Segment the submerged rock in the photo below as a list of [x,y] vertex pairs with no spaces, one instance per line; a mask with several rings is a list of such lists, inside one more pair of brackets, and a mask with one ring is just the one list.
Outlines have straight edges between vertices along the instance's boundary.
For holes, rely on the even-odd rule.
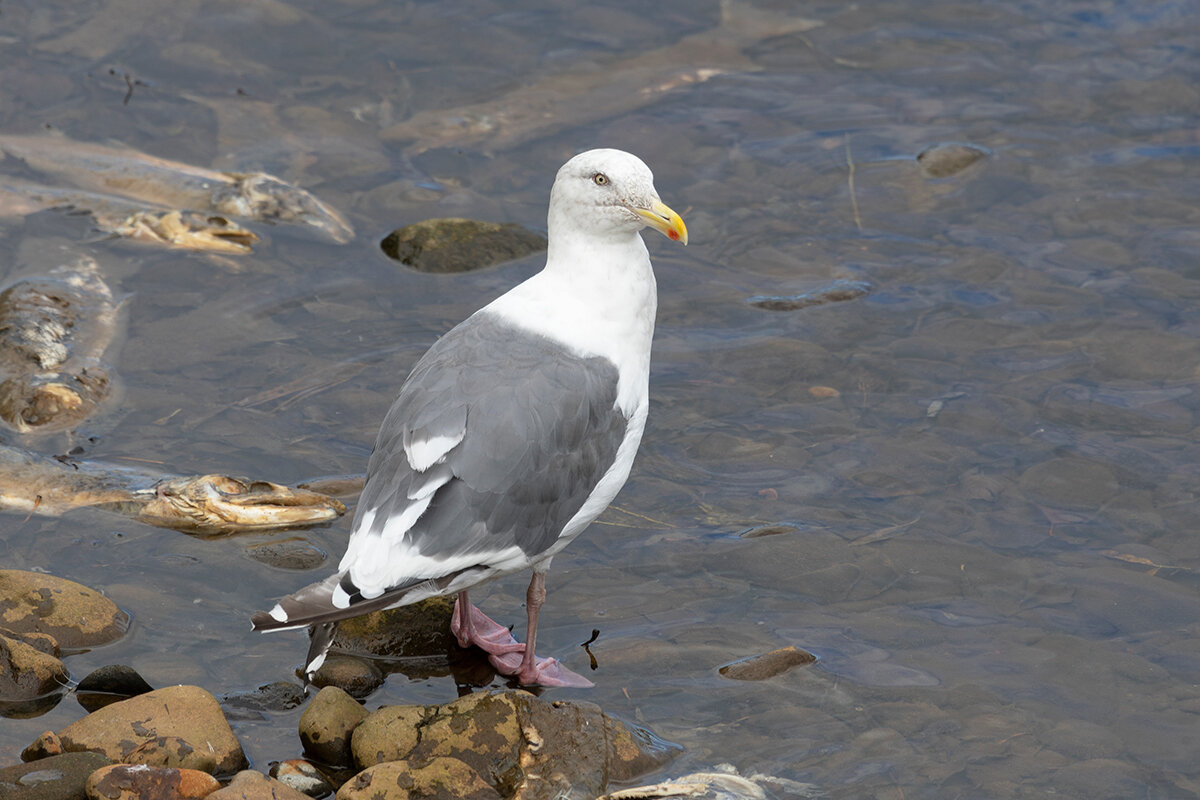
[[101,754],[88,752],[56,755],[29,763],[0,768],[0,796],[6,800],[84,800],[86,780],[91,773],[112,763]]
[[926,148],[917,155],[916,160],[926,178],[944,178],[957,174],[978,161],[990,155],[990,151],[979,146],[957,143],[939,143]]
[[480,269],[544,250],[547,245],[546,238],[513,223],[502,224],[455,218],[441,218],[428,220],[396,229],[381,242],[381,247],[388,256],[419,271],[435,273],[461,273]]
[[815,655],[794,646],[789,646],[760,654],[736,660],[720,667],[718,671],[724,677],[734,680],[757,681],[777,676],[795,667],[814,663],[817,659]]
[[284,681],[278,681],[263,685],[252,691],[228,694],[221,697],[220,702],[228,718],[263,719],[262,712],[271,711],[275,712],[284,711],[297,707],[303,703],[306,697],[304,689],[300,685]]
[[214,697],[204,689],[194,686],[175,686],[157,690],[109,705],[64,728],[56,734],[66,752],[90,751],[101,753],[114,762],[195,769],[217,775],[231,774],[247,764],[241,747]]
[[40,573],[15,570],[0,570],[0,626],[19,635],[30,633],[48,634],[55,639],[60,647],[67,650],[79,650],[108,643],[121,637],[128,627],[129,619],[111,600],[95,591],[75,582]]

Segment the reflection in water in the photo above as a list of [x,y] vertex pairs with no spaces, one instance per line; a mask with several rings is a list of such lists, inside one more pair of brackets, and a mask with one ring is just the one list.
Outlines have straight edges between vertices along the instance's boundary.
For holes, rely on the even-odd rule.
[[[565,652],[599,628],[589,699],[688,746],[673,775],[720,764],[815,784],[832,797],[1182,796],[1196,793],[1198,694],[1196,516],[1197,334],[1195,53],[1200,29],[1192,4],[859,4],[803,9],[819,27],[768,30],[712,53],[724,72],[633,99],[585,79],[724,33],[719,3],[551,5],[333,3],[225,7],[145,2],[4,4],[7,60],[0,68],[0,131],[25,134],[47,124],[83,141],[116,141],[165,158],[222,169],[264,170],[311,189],[364,233],[346,246],[271,226],[254,254],[231,259],[92,242],[107,279],[131,292],[130,334],[116,366],[129,386],[120,413],[75,435],[89,458],[161,461],[166,471],[268,474],[288,483],[321,474],[361,474],[377,424],[413,360],[456,321],[538,268],[536,258],[452,278],[399,271],[374,248],[382,233],[428,217],[468,217],[540,228],[551,169],[573,153],[597,145],[633,149],[656,167],[656,183],[687,212],[694,243],[682,254],[654,245],[661,299],[647,436],[628,486],[599,526],[557,559],[548,590],[558,612],[541,633],[548,649]],[[295,587],[297,575],[247,556],[244,542],[194,540],[81,511],[53,520],[10,518],[0,537],[5,567],[42,569],[101,588],[134,615],[135,630],[118,644],[72,658],[72,671],[127,662],[155,685],[193,681],[223,694],[289,676],[298,656],[248,633],[245,613]],[[77,245],[87,228],[62,215],[36,214],[0,226],[12,274],[54,266],[62,243]],[[454,110],[484,108],[525,115],[497,134],[412,147],[398,132]],[[719,665],[791,645],[816,653],[818,664],[757,682],[722,679]],[[256,763],[296,755],[295,711],[237,725]],[[856,300],[769,314],[745,298],[797,296],[849,274],[872,288]],[[925,177],[914,155],[939,142],[970,142],[991,154],[951,177]],[[0,737],[5,764],[39,733],[81,713],[67,701],[36,720],[10,720]],[[370,702],[444,702],[454,690],[445,681],[391,677]],[[302,535],[318,552],[342,552],[346,521]],[[518,608],[522,585],[493,583],[489,606]],[[531,97],[553,87],[553,119],[539,126]],[[92,64],[112,64],[142,83],[123,106],[128,84]],[[707,66],[689,50],[671,68]]]

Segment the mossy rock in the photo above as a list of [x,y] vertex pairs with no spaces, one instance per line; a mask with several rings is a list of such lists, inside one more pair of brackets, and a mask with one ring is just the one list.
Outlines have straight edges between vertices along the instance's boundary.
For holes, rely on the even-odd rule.
[[437,218],[409,225],[395,230],[381,241],[381,248],[388,256],[419,271],[433,273],[458,273],[472,271],[526,256],[547,249],[547,239],[514,223],[495,223],[457,218]]

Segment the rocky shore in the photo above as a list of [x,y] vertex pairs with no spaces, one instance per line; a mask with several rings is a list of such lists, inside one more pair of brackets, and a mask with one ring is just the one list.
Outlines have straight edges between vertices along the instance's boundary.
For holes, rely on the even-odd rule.
[[[62,657],[118,639],[128,627],[128,617],[105,596],[78,584],[36,572],[0,571],[0,708],[6,716],[35,716],[73,690],[86,714],[57,731],[45,731],[22,752],[23,763],[0,767],[0,795],[7,800],[139,800],[143,798],[296,799],[334,795],[339,800],[407,800],[411,798],[477,798],[481,800],[598,797],[608,790],[610,782],[626,782],[666,764],[679,750],[644,729],[616,720],[591,703],[546,700],[521,690],[479,691],[440,705],[397,705],[371,710],[334,682],[344,676],[355,694],[366,695],[383,679],[360,661],[342,656],[317,677],[326,685],[310,699],[298,726],[296,759],[271,765],[270,775],[251,770],[231,723],[240,708],[291,708],[307,700],[302,686],[274,683],[251,695],[219,699],[201,686],[181,685],[152,689],[130,667],[105,667],[73,685]],[[357,621],[338,636],[343,646],[388,651],[444,652],[447,604],[439,599],[426,608],[412,607]],[[397,613],[412,617],[410,625],[395,625]]]

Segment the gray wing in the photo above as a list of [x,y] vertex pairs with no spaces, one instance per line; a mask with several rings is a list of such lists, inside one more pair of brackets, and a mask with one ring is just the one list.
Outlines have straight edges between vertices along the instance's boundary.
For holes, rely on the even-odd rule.
[[[626,431],[626,420],[616,406],[618,370],[608,359],[576,356],[548,338],[521,330],[485,312],[476,314],[439,340],[416,365],[384,420],[370,462],[352,539],[383,535],[388,526],[418,508],[433,486],[432,498],[390,552],[420,554],[453,568],[440,574],[461,570],[470,561],[487,566],[489,556],[517,547],[532,560],[552,545],[613,463]],[[434,463],[423,463],[433,442],[432,456],[453,443]],[[427,570],[408,579],[438,577]],[[395,528],[386,535],[395,541]]]

